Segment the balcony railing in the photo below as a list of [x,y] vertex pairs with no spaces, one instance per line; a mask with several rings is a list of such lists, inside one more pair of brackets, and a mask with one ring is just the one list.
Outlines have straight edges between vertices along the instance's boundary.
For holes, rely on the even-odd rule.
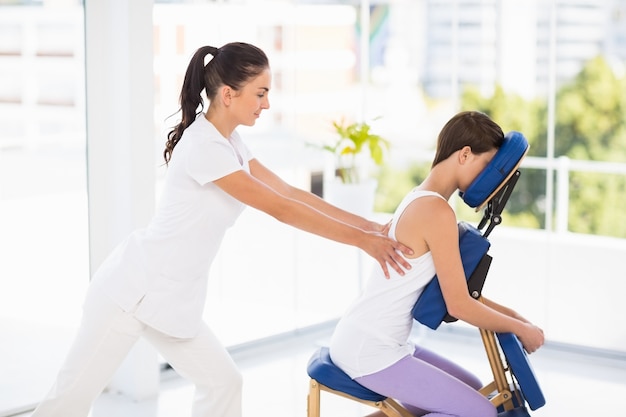
[[622,163],[595,161],[573,160],[565,156],[561,156],[553,160],[539,157],[528,157],[523,160],[522,167],[547,170],[546,178],[552,178],[551,172],[556,172],[555,188],[554,225],[552,228],[552,218],[550,215],[553,210],[546,210],[545,219],[546,229],[561,233],[569,231],[568,223],[569,217],[570,195],[570,173],[575,172],[609,174],[614,174],[626,177],[626,163]]

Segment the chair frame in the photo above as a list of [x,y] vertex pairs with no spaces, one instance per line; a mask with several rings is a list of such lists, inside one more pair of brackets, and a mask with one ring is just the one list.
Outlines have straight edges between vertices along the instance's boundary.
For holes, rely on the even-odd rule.
[[[495,407],[502,411],[508,411],[526,405],[512,369],[507,360],[494,332],[483,329],[479,329],[481,337],[491,369],[493,380],[479,390]],[[377,409],[387,417],[414,417],[409,411],[392,398],[386,398],[380,401],[364,400],[340,391],[334,390],[311,378],[308,396],[307,417],[320,417],[321,392],[324,391]],[[487,237],[496,225],[501,224],[501,214],[508,199],[520,175],[517,164],[514,170],[483,204],[479,205],[476,211],[484,208],[484,215],[477,228],[480,230],[489,223],[482,236]],[[476,277],[472,277],[469,289],[472,297],[483,303],[481,292],[490,264],[491,257],[485,254],[484,265],[479,270]],[[445,322],[457,321],[455,317],[447,316]]]
[[[481,337],[492,372],[493,380],[478,391],[490,400],[495,407],[507,411],[512,410],[525,402],[523,398],[511,369],[502,353],[494,332],[483,329],[479,329]],[[408,410],[392,398],[387,398],[381,401],[373,401],[361,399],[343,392],[332,389],[311,378],[307,400],[307,417],[320,417],[321,409],[321,392],[324,391],[377,409],[387,417],[415,417]],[[482,302],[482,296],[478,300]]]
[[[494,332],[479,328],[482,341],[484,346],[494,379],[479,390],[481,394],[488,398],[495,407],[507,411],[514,409],[525,403],[511,369],[502,353]],[[415,417],[408,410],[392,398],[386,398],[381,401],[374,401],[361,399],[343,392],[332,389],[311,378],[309,384],[309,390],[307,398],[307,417],[320,417],[321,411],[321,392],[324,391],[377,409],[387,417]],[[478,300],[483,302],[482,297]]]
[[392,417],[415,417],[407,409],[391,398],[387,398],[381,401],[371,401],[358,398],[340,391],[334,390],[326,386],[311,378],[309,386],[309,391],[307,399],[307,417],[320,417],[321,407],[320,409],[321,397],[321,392],[324,391],[377,409],[382,412],[385,416]]

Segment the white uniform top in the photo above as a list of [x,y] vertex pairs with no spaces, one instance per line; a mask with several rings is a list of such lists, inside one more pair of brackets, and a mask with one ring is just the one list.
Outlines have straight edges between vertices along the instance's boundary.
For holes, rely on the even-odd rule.
[[226,230],[233,224],[245,206],[215,185],[213,181],[239,170],[249,171],[248,161],[253,157],[236,132],[229,138],[224,138],[202,113],[184,132],[174,150],[168,167],[162,195],[154,217],[146,228],[134,232],[116,247],[95,274],[91,284],[108,294],[123,310],[129,311],[141,301],[135,314],[138,319],[156,329],[172,336],[184,338],[193,337],[199,329],[205,302],[209,268],[219,248]]
[[[435,275],[435,269],[431,254],[429,251],[415,259],[406,259],[412,266],[403,277],[390,268],[390,279],[386,279],[380,266],[376,265],[363,292],[341,318],[333,334],[329,348],[331,357],[334,363],[353,379],[380,371],[395,363],[407,355],[412,355],[415,347],[409,341],[413,319],[411,311],[424,287]],[[400,217],[408,205],[416,199],[425,196],[436,196],[442,198],[438,193],[414,189],[402,200],[393,217],[389,236],[395,239],[396,226]]]

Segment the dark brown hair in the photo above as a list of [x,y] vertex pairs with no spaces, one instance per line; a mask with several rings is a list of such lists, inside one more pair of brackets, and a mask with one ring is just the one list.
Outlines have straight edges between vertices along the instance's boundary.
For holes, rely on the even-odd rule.
[[438,137],[436,154],[432,164],[432,167],[445,160],[455,152],[469,145],[473,154],[480,154],[501,146],[504,139],[504,135],[502,129],[492,120],[486,114],[476,111],[467,111],[459,113],[447,122],[441,131]]
[[[265,53],[257,47],[250,44],[239,42],[233,42],[218,48],[207,46],[199,48],[192,57],[186,71],[179,99],[182,116],[182,121],[168,133],[165,149],[163,155],[166,164],[170,161],[174,148],[182,136],[184,131],[204,109],[204,104],[200,93],[204,90],[209,101],[213,100],[220,86],[226,85],[235,90],[239,90],[251,79],[256,77],[269,67],[269,62]],[[205,65],[204,61],[208,53],[214,57]]]

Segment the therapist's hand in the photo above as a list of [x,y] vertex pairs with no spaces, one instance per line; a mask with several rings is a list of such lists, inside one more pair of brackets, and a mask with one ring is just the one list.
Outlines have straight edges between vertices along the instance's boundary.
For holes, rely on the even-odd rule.
[[399,275],[404,275],[406,270],[410,270],[411,266],[401,254],[402,253],[409,256],[414,254],[412,249],[395,240],[388,237],[380,233],[368,233],[366,241],[362,247],[363,250],[379,262],[386,278],[390,278],[389,270],[389,266],[395,270]]

